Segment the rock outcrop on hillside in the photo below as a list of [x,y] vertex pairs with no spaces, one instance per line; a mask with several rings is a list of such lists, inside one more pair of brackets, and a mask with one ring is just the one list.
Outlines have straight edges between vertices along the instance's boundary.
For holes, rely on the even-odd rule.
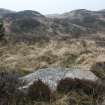
[[22,90],[26,89],[26,91],[29,87],[30,86],[36,81],[38,80],[42,80],[41,81],[49,86],[51,90],[56,90],[58,83],[60,80],[67,78],[73,79],[86,80],[95,82],[99,80],[100,79],[91,72],[92,71],[86,70],[77,69],[67,68],[48,68],[44,69],[39,69],[39,70],[34,72],[30,74],[20,78],[20,80],[25,82],[25,85],[19,89],[24,89]]

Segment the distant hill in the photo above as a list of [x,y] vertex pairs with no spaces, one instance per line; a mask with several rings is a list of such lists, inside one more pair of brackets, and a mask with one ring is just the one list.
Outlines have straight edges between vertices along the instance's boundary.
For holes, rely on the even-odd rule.
[[4,26],[7,34],[9,34],[9,37],[13,37],[16,39],[20,40],[20,39],[24,40],[34,39],[37,37],[44,38],[69,38],[67,37],[79,38],[83,37],[84,38],[101,38],[105,37],[104,32],[105,34],[105,10],[97,11],[91,11],[83,9],[78,9],[80,10],[76,10],[62,14],[49,15],[45,16],[39,13],[39,12],[28,10],[17,12],[13,12],[8,10],[3,13],[1,10],[0,13],[4,22]]
[[15,11],[8,10],[6,9],[0,8],[0,19],[4,17],[2,16],[6,16],[5,15],[10,13],[14,13]]
[[76,10],[69,12],[59,15],[55,16],[56,17],[52,16],[54,17],[52,18],[63,19],[67,21],[72,23],[73,24],[74,24],[88,28],[92,28],[92,29],[97,31],[98,29],[102,30],[102,28],[104,32],[105,22],[105,10],[99,11],[91,11],[83,9],[79,9],[81,10]]

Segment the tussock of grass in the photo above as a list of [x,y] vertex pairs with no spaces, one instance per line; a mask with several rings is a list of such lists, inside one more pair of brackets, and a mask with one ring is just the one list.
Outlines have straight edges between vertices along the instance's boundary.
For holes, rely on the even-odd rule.
[[44,52],[46,53],[40,56],[35,60],[38,60],[40,62],[45,62],[49,65],[52,64],[57,61],[58,57],[57,55],[52,54],[52,52],[50,51],[46,52]]
[[89,95],[89,96],[85,94],[82,94],[82,95],[78,93],[73,91],[74,92],[70,92],[69,95],[69,105],[102,105],[102,102],[103,98],[101,97],[102,98],[98,97],[94,98],[93,95]]
[[96,75],[103,80],[105,80],[105,62],[97,62],[91,67],[91,71]]
[[78,56],[74,54],[66,53],[62,56],[65,56],[63,57],[62,66],[69,67],[74,64],[75,64],[75,62]]

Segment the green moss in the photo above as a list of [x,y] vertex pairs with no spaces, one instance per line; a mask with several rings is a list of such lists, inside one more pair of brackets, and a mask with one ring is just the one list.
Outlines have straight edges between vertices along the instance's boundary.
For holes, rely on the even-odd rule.
[[31,73],[31,71],[25,70],[20,70],[18,71],[20,75],[21,74],[23,76],[27,75],[27,74]]
[[105,62],[98,62],[92,66],[91,71],[96,75],[103,80],[105,80]]
[[77,55],[71,54],[65,54],[64,59],[63,57],[62,65],[65,67],[70,67],[73,63],[74,65],[77,58]]

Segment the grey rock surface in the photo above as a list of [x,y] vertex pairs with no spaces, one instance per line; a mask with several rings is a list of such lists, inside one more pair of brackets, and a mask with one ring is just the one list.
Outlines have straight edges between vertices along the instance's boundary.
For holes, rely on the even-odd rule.
[[18,78],[26,83],[23,87],[20,88],[23,89],[29,89],[27,88],[35,82],[33,81],[37,81],[39,79],[43,81],[41,82],[43,82],[49,86],[51,90],[56,90],[57,85],[60,80],[65,78],[69,78],[76,79],[74,78],[78,79],[82,80],[82,79],[84,80],[97,81],[99,78],[94,74],[90,71],[88,70],[72,69],[73,68],[48,68],[44,69],[40,69],[30,74],[20,78]]

